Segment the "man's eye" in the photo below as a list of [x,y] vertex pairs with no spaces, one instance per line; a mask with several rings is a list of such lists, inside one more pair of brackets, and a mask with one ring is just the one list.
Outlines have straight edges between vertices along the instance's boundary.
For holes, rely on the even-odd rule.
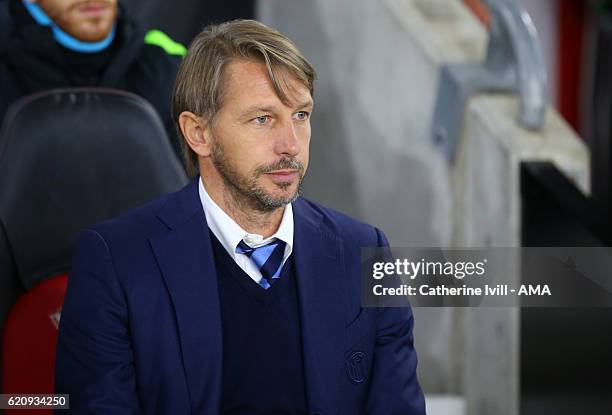
[[308,119],[310,114],[308,112],[304,111],[300,111],[295,114],[295,115],[298,120],[306,120]]
[[254,122],[259,125],[264,125],[268,122],[270,118],[268,115],[263,115],[265,116],[259,116],[255,118],[254,117]]

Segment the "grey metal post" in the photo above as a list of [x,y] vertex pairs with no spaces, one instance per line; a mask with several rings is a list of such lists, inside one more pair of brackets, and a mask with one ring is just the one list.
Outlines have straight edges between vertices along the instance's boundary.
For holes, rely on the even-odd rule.
[[463,126],[464,109],[470,96],[478,92],[511,92],[520,95],[518,122],[526,128],[536,130],[541,128],[548,105],[547,78],[542,52],[538,40],[536,29],[528,13],[514,0],[486,0],[492,15],[487,53],[484,63],[464,63],[444,65],[441,69],[437,99],[434,111],[432,133],[434,143],[441,148],[449,161],[454,159]]

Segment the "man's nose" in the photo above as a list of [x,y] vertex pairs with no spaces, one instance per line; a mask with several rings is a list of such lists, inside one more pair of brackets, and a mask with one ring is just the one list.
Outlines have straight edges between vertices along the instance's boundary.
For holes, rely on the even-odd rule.
[[278,154],[284,154],[294,156],[299,153],[299,137],[294,122],[291,120],[284,123],[282,129],[278,133],[276,144],[276,149],[275,149]]

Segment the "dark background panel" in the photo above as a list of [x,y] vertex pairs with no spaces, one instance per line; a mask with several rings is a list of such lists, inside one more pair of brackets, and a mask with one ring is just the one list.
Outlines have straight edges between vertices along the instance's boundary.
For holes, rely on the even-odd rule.
[[[521,379],[521,415],[567,415],[579,413],[587,415],[607,415],[612,414],[612,315],[611,308],[522,308],[521,313],[520,367]],[[536,247],[572,246],[581,247],[610,246],[611,233],[606,225],[606,213],[600,211],[591,200],[583,195],[552,163],[523,163],[521,171],[522,211],[522,245]]]
[[187,45],[193,38],[205,25],[239,18],[255,18],[255,0],[212,0],[208,1],[196,0],[178,0],[174,1],[162,0],[123,0],[123,2],[134,15],[140,16],[148,29],[157,28],[163,30],[175,40]]

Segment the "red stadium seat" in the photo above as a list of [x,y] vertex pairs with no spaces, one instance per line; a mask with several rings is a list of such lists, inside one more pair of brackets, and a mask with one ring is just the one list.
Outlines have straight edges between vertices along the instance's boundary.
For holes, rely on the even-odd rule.
[[[62,305],[67,285],[67,275],[64,274],[47,280],[37,285],[29,292],[21,296],[17,302],[12,308],[5,325],[3,341],[2,376],[3,392],[7,394],[52,394],[54,390],[54,376],[55,350]],[[7,410],[7,415],[14,414],[25,414],[29,412],[35,415],[51,414],[52,410]]]

